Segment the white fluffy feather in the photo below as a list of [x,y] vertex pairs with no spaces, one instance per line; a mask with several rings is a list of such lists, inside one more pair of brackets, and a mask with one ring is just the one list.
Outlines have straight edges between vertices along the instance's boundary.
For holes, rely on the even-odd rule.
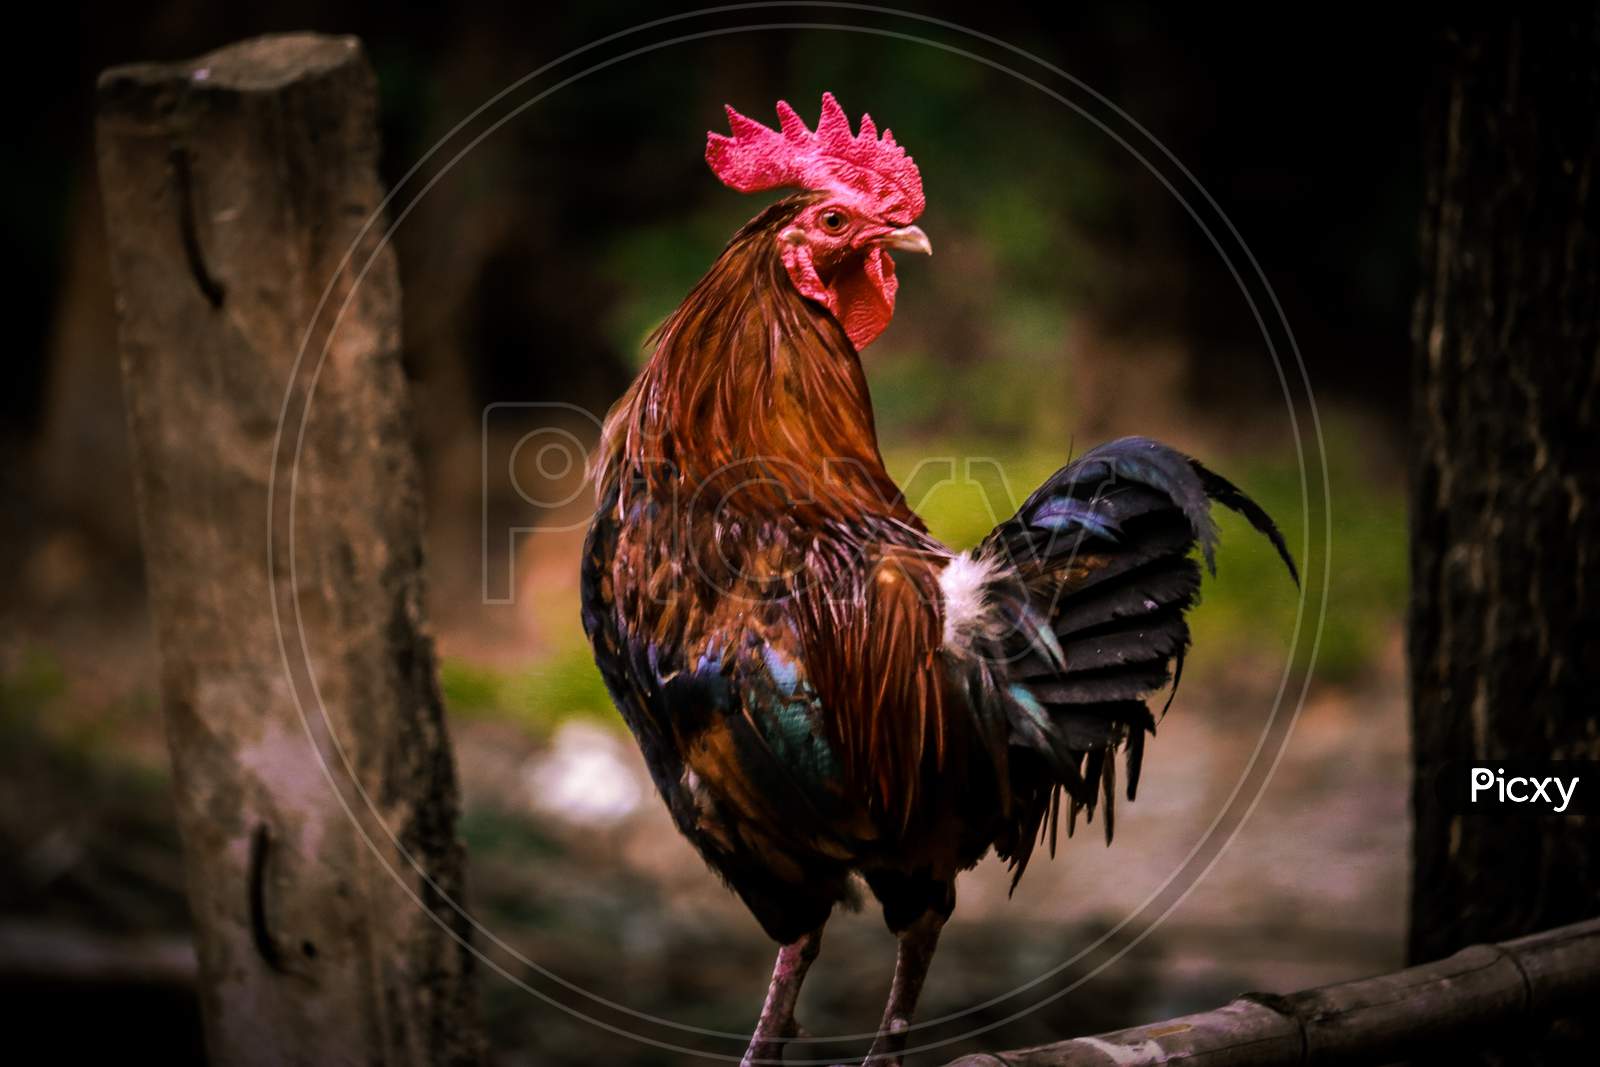
[[966,651],[970,646],[972,637],[986,626],[988,610],[987,591],[994,575],[994,562],[977,558],[969,552],[955,556],[938,578],[943,600],[943,625],[942,640],[945,647],[953,651]]

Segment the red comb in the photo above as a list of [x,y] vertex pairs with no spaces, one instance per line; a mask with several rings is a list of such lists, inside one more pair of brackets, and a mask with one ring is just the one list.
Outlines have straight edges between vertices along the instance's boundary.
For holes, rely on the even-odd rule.
[[727,107],[732,136],[709,132],[705,159],[721,181],[733,189],[747,193],[792,185],[809,189],[846,191],[869,198],[876,213],[896,223],[907,224],[923,212],[925,201],[919,172],[912,158],[896,142],[887,128],[880,139],[870,115],[863,115],[858,136],[851,133],[849,119],[831,93],[823,93],[821,117],[814,133],[785,101],[776,104],[781,130],[774,130]]

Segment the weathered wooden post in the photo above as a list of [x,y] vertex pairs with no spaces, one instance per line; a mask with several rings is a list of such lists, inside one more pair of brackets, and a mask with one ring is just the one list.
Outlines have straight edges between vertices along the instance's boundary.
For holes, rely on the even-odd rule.
[[118,303],[125,386],[177,804],[197,936],[208,1048],[218,1064],[437,1064],[473,1062],[480,1056],[464,921],[444,900],[461,893],[463,856],[454,835],[457,787],[422,609],[420,493],[399,353],[399,290],[392,254],[381,251],[358,286],[354,275],[370,258],[383,227],[366,231],[347,266],[343,258],[380,202],[374,78],[356,39],[294,34],[250,40],[188,63],[121,67],[101,77],[97,144]]

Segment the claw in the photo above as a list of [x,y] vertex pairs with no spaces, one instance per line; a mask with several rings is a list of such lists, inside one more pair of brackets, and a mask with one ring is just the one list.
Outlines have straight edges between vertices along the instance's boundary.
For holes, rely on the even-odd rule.
[[780,1064],[783,1059],[784,1041],[761,1041],[750,1044],[741,1060],[741,1067],[759,1067],[763,1065]]

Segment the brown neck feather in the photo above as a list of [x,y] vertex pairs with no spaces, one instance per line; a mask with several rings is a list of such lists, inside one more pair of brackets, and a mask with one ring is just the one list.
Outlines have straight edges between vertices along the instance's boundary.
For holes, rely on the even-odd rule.
[[659,475],[679,479],[677,491],[715,493],[737,487],[739,508],[770,507],[799,515],[831,517],[863,513],[909,516],[902,497],[882,465],[867,386],[856,350],[834,317],[796,291],[780,259],[777,234],[810,199],[804,195],[779,201],[739,231],[709,271],[653,336],[655,350],[644,371],[608,418],[601,450],[602,485],[623,468],[640,469],[648,482]]

